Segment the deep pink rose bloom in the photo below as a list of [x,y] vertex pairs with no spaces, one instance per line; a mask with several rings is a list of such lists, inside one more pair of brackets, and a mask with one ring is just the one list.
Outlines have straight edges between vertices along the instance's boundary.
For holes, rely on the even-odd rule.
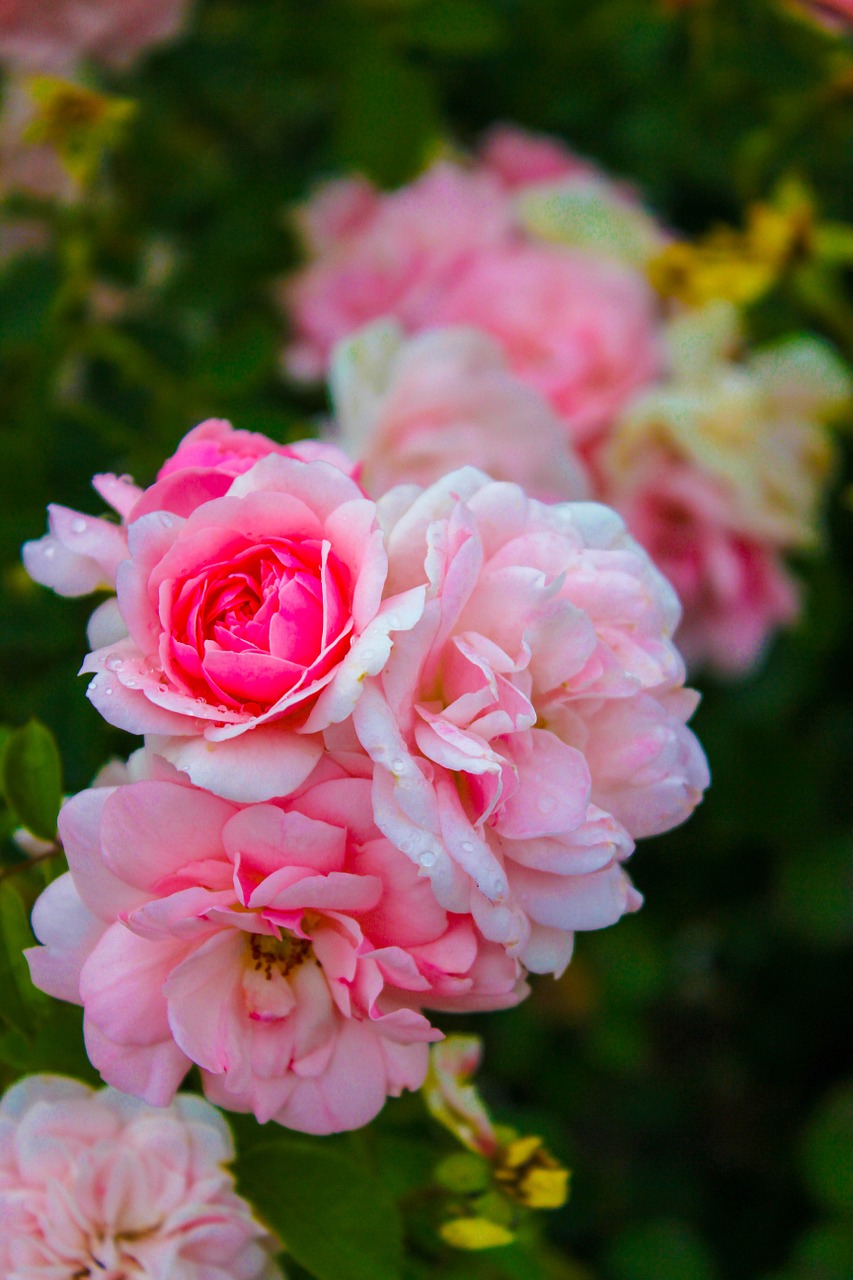
[[0,0],[0,59],[32,71],[63,71],[83,59],[119,66],[131,62],[146,48],[174,37],[185,20],[191,0]]
[[678,592],[685,614],[677,635],[679,647],[692,668],[709,665],[724,674],[739,675],[753,667],[778,627],[793,622],[799,611],[798,588],[785,567],[779,548],[745,529],[734,513],[726,486],[691,464],[662,453],[650,457],[645,467],[613,498],[631,529]]
[[373,825],[370,779],[347,776],[327,758],[303,792],[289,801],[241,808],[183,783],[157,779],[89,790],[68,801],[60,816],[60,831],[71,869],[44,892],[33,913],[34,929],[43,946],[27,952],[35,984],[54,996],[83,1004],[88,1055],[107,1081],[156,1105],[168,1103],[191,1064],[200,1066],[207,1097],[222,1106],[313,1133],[330,1132],[364,1125],[379,1111],[387,1095],[420,1086],[427,1067],[427,1043],[440,1037],[419,1008],[486,1009],[514,1004],[524,992],[520,967],[502,948],[482,941],[469,916],[448,914],[435,900],[429,882]]
[[472,173],[442,161],[410,186],[370,199],[363,183],[337,183],[315,195],[312,205],[319,201],[319,210],[302,216],[310,248],[318,256],[287,285],[285,301],[295,321],[296,340],[286,353],[288,371],[298,378],[323,378],[333,346],[374,319],[391,314],[410,332],[435,322],[435,308],[444,289],[484,247],[506,244],[512,237],[511,209],[496,180],[489,175]]
[[545,245],[532,245],[511,249],[483,250],[465,273],[460,273],[441,295],[431,321],[441,325],[471,325],[497,338],[514,373],[542,393],[567,427],[571,442],[583,445],[604,432],[635,392],[652,381],[660,370],[662,358],[656,326],[656,302],[641,274],[618,263],[581,252]]
[[534,497],[552,501],[585,499],[589,488],[583,467],[566,440],[564,428],[543,397],[510,372],[500,346],[481,332],[461,327],[426,331],[407,340],[394,322],[378,322],[336,349],[331,376],[339,443],[359,462],[359,479],[369,493],[376,498],[399,482],[427,484],[473,459],[495,479],[516,481]]
[[620,865],[632,851],[634,837],[665,831],[688,817],[709,781],[702,749],[685,725],[697,698],[683,689],[684,667],[670,639],[680,616],[675,594],[612,510],[593,504],[542,505],[514,485],[498,483],[469,467],[422,491],[400,486],[381,499],[380,510],[388,531],[389,581],[396,591],[427,581],[427,602],[418,624],[399,640],[382,674],[369,682],[353,713],[356,732],[375,763],[373,802],[377,824],[396,845],[429,872],[438,901],[449,910],[472,913],[485,937],[501,943],[534,972],[560,971],[569,960],[574,931],[610,924],[641,901]]
[[196,781],[235,799],[265,799],[289,792],[307,777],[323,750],[319,731],[349,715],[365,674],[379,669],[391,646],[390,632],[411,624],[421,608],[417,592],[399,600],[382,600],[387,561],[373,503],[339,465],[351,466],[337,449],[311,441],[285,447],[214,421],[192,431],[146,492],[116,477],[96,477],[97,489],[123,516],[122,526],[52,506],[49,535],[24,547],[24,562],[33,577],[70,596],[117,583],[117,597],[98,608],[90,626],[91,652],[83,670],[96,673],[88,694],[108,721],[131,732],[156,736],[158,750]]
[[52,1075],[33,1075],[12,1086],[0,1102],[0,1269],[5,1280],[65,1280],[72,1277],[178,1277],[182,1280],[281,1280],[281,1272],[272,1259],[279,1246],[253,1217],[251,1207],[234,1190],[234,1179],[224,1166],[235,1154],[230,1132],[216,1109],[194,1095],[180,1095],[166,1110],[155,1110],[110,1088],[96,1092],[74,1080]]

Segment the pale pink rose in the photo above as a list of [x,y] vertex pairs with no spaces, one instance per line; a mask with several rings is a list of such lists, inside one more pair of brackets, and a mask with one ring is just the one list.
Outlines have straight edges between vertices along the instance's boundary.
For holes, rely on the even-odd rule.
[[[182,464],[156,484],[168,487],[173,507],[179,507],[182,479],[193,499],[187,517],[158,509],[131,518],[127,529],[128,555],[117,567],[115,610],[128,634],[89,653],[82,671],[95,674],[87,694],[110,724],[145,736],[155,749],[198,783],[232,799],[261,800],[290,793],[309,775],[324,749],[320,731],[350,715],[366,677],[379,672],[391,649],[391,633],[411,626],[421,613],[423,588],[397,596],[383,595],[388,561],[374,506],[354,480],[323,458],[306,461],[272,452],[231,480],[225,495],[197,504],[199,471]],[[220,485],[221,471],[200,473]]]
[[87,1053],[107,1081],[158,1106],[168,1102],[192,1063],[200,1066],[206,1094],[219,1105],[308,1132],[333,1132],[366,1124],[389,1096],[421,1085],[427,1067],[427,1043],[440,1037],[419,1008],[484,1009],[513,1005],[525,992],[519,965],[500,947],[482,941],[468,916],[450,915],[436,902],[427,879],[378,832],[373,823],[370,778],[348,776],[328,758],[301,794],[287,802],[240,807],[178,782],[155,780],[87,790],[67,803],[60,814],[60,831],[71,869],[41,896],[32,915],[36,935],[45,945],[27,952],[35,984],[55,996],[84,1005]]
[[363,184],[339,183],[315,196],[301,222],[319,257],[291,279],[285,290],[285,304],[294,318],[296,340],[286,354],[286,366],[293,376],[312,379],[324,376],[334,344],[376,319],[391,314],[412,332],[434,322],[436,302],[457,273],[486,246],[504,244],[512,235],[511,209],[496,180],[485,174],[476,174],[442,161],[411,185],[370,200]]
[[224,1166],[236,1155],[230,1132],[215,1108],[196,1096],[180,1095],[166,1110],[157,1110],[112,1089],[95,1091],[72,1079],[49,1075],[33,1075],[12,1086],[0,1102],[0,1272],[6,1280],[65,1280],[72,1277],[104,1276],[104,1280],[122,1280],[126,1277],[174,1277],[181,1280],[282,1280],[273,1257],[279,1246],[253,1216],[251,1206],[235,1192],[233,1177]]
[[588,484],[581,464],[570,450],[562,424],[537,392],[509,373],[499,345],[474,329],[430,330],[407,340],[396,323],[379,321],[338,346],[333,359],[331,381],[339,443],[360,463],[360,480],[370,494],[377,497],[397,483],[409,482],[426,484],[473,459],[495,479],[517,481],[533,496],[546,500],[577,500],[587,496]]
[[177,34],[188,13],[190,0],[0,0],[0,60],[34,71],[62,71],[85,59],[117,66],[128,64],[148,47],[172,38]]
[[486,134],[478,153],[478,162],[488,172],[496,176],[505,188],[512,191],[528,186],[570,178],[588,178],[600,174],[598,167],[575,154],[558,138],[531,132],[512,125],[502,124],[494,127]]
[[472,325],[495,337],[502,347],[513,372],[543,394],[565,424],[572,443],[583,446],[602,434],[635,392],[652,381],[661,370],[662,354],[656,326],[656,305],[650,289],[639,273],[618,263],[581,252],[540,243],[508,249],[484,250],[443,292],[430,320],[437,325]]
[[[614,512],[592,503],[546,505],[529,499],[518,486],[496,482],[468,467],[423,491],[401,486],[379,501],[389,552],[389,584],[397,591],[428,583],[423,617],[398,643],[381,675],[369,680],[353,714],[356,732],[375,764],[373,804],[379,828],[430,875],[438,901],[450,911],[471,912],[485,937],[502,944],[534,972],[560,971],[569,960],[574,930],[606,926],[641,902],[622,868],[637,836],[667,830],[688,817],[709,781],[703,752],[685,724],[696,700],[682,691],[685,668],[670,639],[680,616],[677,597]],[[619,714],[606,714],[610,702],[619,702]]]
[[643,468],[610,496],[633,532],[677,590],[684,609],[684,619],[677,633],[678,645],[692,667],[709,666],[724,674],[741,674],[755,665],[773,634],[781,626],[793,622],[799,611],[798,591],[774,545],[743,528],[724,483],[687,462],[662,451],[651,451]]

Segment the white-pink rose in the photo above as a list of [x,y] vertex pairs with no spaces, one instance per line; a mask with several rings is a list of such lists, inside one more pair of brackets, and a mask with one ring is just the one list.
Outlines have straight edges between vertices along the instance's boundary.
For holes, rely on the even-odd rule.
[[156,1110],[113,1089],[95,1091],[74,1080],[52,1075],[33,1075],[12,1086],[0,1102],[0,1274],[8,1280],[63,1280],[67,1277],[173,1277],[185,1280],[282,1280],[272,1257],[279,1247],[253,1215],[251,1208],[234,1190],[234,1179],[224,1166],[235,1157],[231,1134],[215,1108],[196,1096],[180,1095],[167,1109]]
[[576,500],[587,496],[588,484],[582,467],[568,445],[563,426],[542,397],[510,372],[500,346],[483,333],[464,327],[428,331],[407,340],[394,321],[379,321],[338,346],[333,359],[331,378],[338,441],[359,464],[359,478],[369,493],[376,498],[399,482],[427,484],[473,459],[495,479],[517,481],[533,496],[545,500]]
[[419,1008],[484,1009],[513,1005],[524,993],[521,968],[501,947],[483,941],[469,916],[448,914],[435,900],[428,881],[373,825],[370,778],[348,775],[327,757],[304,790],[286,802],[242,807],[164,776],[83,792],[63,806],[59,827],[71,868],[38,899],[32,922],[42,945],[27,952],[35,983],[52,995],[84,1005],[86,1045],[91,1060],[109,1083],[159,1106],[168,1102],[193,1062],[201,1068],[206,1094],[216,1104],[305,1131],[328,1132],[360,1126],[377,1114],[387,1095],[420,1086],[427,1066],[426,1044],[440,1036]]
[[664,831],[687,818],[708,782],[706,761],[686,723],[696,699],[683,691],[684,666],[670,639],[680,616],[675,594],[613,512],[593,504],[541,505],[512,484],[500,484],[469,467],[421,492],[401,485],[379,502],[388,538],[390,587],[398,591],[428,582],[423,617],[398,643],[382,674],[369,682],[353,714],[357,734],[374,761],[374,807],[379,828],[431,876],[437,899],[450,911],[471,911],[485,937],[503,944],[533,972],[559,971],[570,959],[573,931],[609,925],[641,901],[621,867],[637,836]]

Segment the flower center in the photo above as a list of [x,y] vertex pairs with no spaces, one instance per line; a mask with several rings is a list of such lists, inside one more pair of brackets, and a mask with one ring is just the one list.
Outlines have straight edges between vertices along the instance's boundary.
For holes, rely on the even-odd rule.
[[311,940],[300,938],[286,933],[281,939],[253,934],[250,939],[251,964],[254,972],[260,974],[264,981],[271,982],[275,973],[285,978],[312,955]]
[[265,1023],[283,1020],[291,1014],[296,1006],[297,998],[292,984],[302,966],[311,960],[319,967],[310,939],[297,937],[286,932],[281,938],[255,934],[249,935],[242,986],[246,1010],[251,1020]]

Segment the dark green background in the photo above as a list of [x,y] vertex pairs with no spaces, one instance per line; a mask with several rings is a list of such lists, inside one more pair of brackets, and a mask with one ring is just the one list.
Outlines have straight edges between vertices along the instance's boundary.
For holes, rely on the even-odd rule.
[[[108,753],[129,749],[92,711],[76,678],[89,602],[62,602],[28,583],[17,566],[19,543],[43,532],[46,501],[99,510],[87,483],[94,470],[128,471],[144,483],[190,425],[211,414],[282,439],[300,435],[323,400],[285,386],[277,365],[284,335],[269,285],[297,259],[284,211],[322,177],[354,165],[387,185],[411,178],[443,137],[465,145],[497,119],[551,131],[642,186],[665,221],[694,234],[723,219],[740,225],[746,205],[793,172],[810,185],[823,216],[853,217],[853,60],[843,44],[795,20],[767,0],[710,0],[680,7],[633,0],[211,0],[198,4],[190,35],[125,75],[99,83],[139,102],[136,121],[87,204],[39,212],[56,230],[51,250],[0,267],[0,535],[3,570],[1,719],[15,725],[36,714],[58,734],[69,790],[84,786]],[[853,632],[850,449],[840,440],[843,462],[827,512],[828,553],[800,566],[808,586],[805,616],[752,680],[722,688],[700,679],[705,698],[694,723],[710,757],[715,782],[704,807],[684,830],[640,846],[633,869],[647,906],[613,930],[578,938],[575,963],[560,985],[540,979],[534,998],[515,1012],[468,1020],[488,1040],[484,1088],[501,1118],[542,1134],[575,1169],[572,1202],[547,1222],[555,1257],[518,1248],[477,1258],[411,1245],[407,1276],[599,1277],[603,1280],[849,1280],[853,1273],[853,1082],[849,1009],[853,974]],[[806,328],[824,331],[852,357],[850,282],[840,277],[814,293],[780,287],[748,317],[755,338]],[[394,1148],[413,1104],[391,1104],[374,1141]],[[129,291],[131,306],[121,319],[103,319],[104,285]],[[159,282],[150,264],[167,259],[172,267]]]

